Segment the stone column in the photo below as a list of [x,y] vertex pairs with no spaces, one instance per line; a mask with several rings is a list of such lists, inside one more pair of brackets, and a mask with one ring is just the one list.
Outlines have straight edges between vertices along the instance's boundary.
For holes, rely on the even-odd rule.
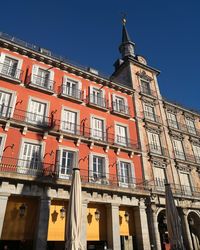
[[119,218],[119,205],[117,204],[112,204],[109,206],[107,206],[107,230],[108,248],[110,248],[113,250],[120,250],[121,248],[120,239],[120,235]]
[[40,201],[39,209],[38,222],[36,235],[35,246],[35,250],[46,250],[47,244],[48,227],[50,208],[51,200],[48,198],[42,198]]
[[2,236],[3,225],[6,212],[7,203],[8,201],[8,196],[10,195],[6,194],[0,194],[0,240]]
[[156,250],[160,250],[161,248],[160,233],[159,234],[158,223],[157,219],[158,213],[157,215],[158,209],[156,206],[157,205],[153,205],[151,206],[152,214],[153,223],[152,227],[154,232],[153,231],[154,237],[154,249]]
[[191,235],[188,221],[187,217],[188,211],[187,209],[183,209],[182,212],[183,212],[182,215],[183,226],[184,234],[185,237],[184,238],[185,240],[187,245],[187,249],[189,250],[193,250],[193,247]]
[[87,215],[88,215],[87,213],[87,209],[88,201],[83,201],[82,204],[82,212],[81,227],[81,241],[83,248],[83,249],[87,249]]
[[138,248],[140,250],[149,250],[151,249],[150,244],[149,233],[147,219],[146,206],[144,202],[144,199],[140,199],[139,203],[139,207],[134,208],[134,222],[136,231],[136,235]]

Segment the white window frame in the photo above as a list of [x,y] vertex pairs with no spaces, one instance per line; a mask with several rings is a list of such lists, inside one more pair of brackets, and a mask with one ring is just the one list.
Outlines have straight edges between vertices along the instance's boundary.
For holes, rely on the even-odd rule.
[[167,119],[169,126],[174,127],[172,128],[178,129],[177,115],[175,113],[168,111],[166,113]]
[[197,163],[200,163],[200,145],[195,145],[193,144],[192,146],[195,158]]
[[[9,57],[10,58],[18,61],[17,68],[19,74],[21,69],[22,69],[23,59],[21,58],[19,58],[10,54],[2,52],[1,51],[0,60],[0,74],[1,74],[2,69],[5,59],[5,57]],[[3,75],[6,77],[18,80],[20,80],[20,73],[16,78],[12,78],[12,76],[7,75]]]
[[[192,195],[193,187],[193,186],[190,173],[185,171],[180,170],[179,173],[180,182],[181,188],[183,188],[184,193],[186,193],[188,195]],[[184,184],[182,184],[181,179],[181,174],[187,175],[188,177],[189,186],[188,186]]]
[[104,100],[106,103],[105,97],[105,91],[103,88],[102,90],[100,86],[95,86],[93,85],[89,87],[90,98],[89,96],[89,98],[91,103],[100,107],[106,108],[106,104],[105,102],[105,106],[100,105],[99,106],[97,101],[97,103],[92,100],[91,102],[91,98],[93,95],[93,90],[95,89],[101,92],[102,94],[101,98],[104,98],[101,100]]
[[[181,160],[185,160],[186,156],[185,158],[185,153],[182,140],[177,140],[179,139],[172,138],[172,143],[174,151],[175,156],[176,158]],[[179,153],[181,154],[178,154]]]
[[[40,69],[45,70],[49,72],[49,80],[52,81],[54,81],[54,71],[52,70],[48,70],[49,67],[47,66],[42,66],[37,64],[33,64],[35,65],[32,65],[31,83],[35,85],[36,86],[43,88],[45,88],[44,86],[36,83],[34,78],[34,74],[37,78],[38,76],[38,70]],[[51,82],[48,82],[49,87],[45,89],[50,90],[54,91],[53,90],[53,88],[54,86],[49,85],[49,83]]]
[[196,134],[196,130],[195,121],[192,119],[188,117],[185,117],[186,125],[189,133],[197,135]]
[[[65,86],[66,89],[66,85],[68,81],[72,83],[75,83],[77,85],[76,89],[80,91],[82,90],[82,82],[79,80],[75,78],[70,77],[66,75],[63,76],[63,80],[62,82]],[[66,95],[73,98],[75,96],[71,95],[66,94],[66,90],[65,92],[63,88],[62,90],[62,94]]]
[[[151,88],[151,82],[147,80],[145,80],[145,79],[140,77],[140,83],[141,89],[142,89],[144,94],[151,95],[152,95]],[[149,93],[147,93],[147,92],[143,90],[143,86],[142,82],[144,82],[148,83],[149,87]]]
[[[152,121],[156,122],[156,118],[155,114],[156,116],[155,111],[155,107],[152,105],[145,103],[143,104],[144,110],[144,114],[145,118],[146,118]],[[152,110],[152,112],[149,112],[148,108],[151,108]]]
[[[48,116],[49,112],[50,105],[49,101],[45,101],[47,100],[36,98],[38,97],[29,96],[28,104],[27,108],[27,112],[26,119],[28,123],[29,121],[30,123],[29,117],[29,113],[31,113],[30,109],[31,105],[32,100],[33,101],[43,103],[46,105],[46,110],[44,116],[45,117],[47,118],[49,115]],[[34,123],[34,121],[31,121],[31,123],[38,125],[37,124],[37,122]],[[47,122],[49,121],[45,121],[45,123]]]
[[[106,138],[104,138],[106,134],[106,119],[103,117],[97,116],[92,114],[90,117],[90,128],[92,129],[91,133],[91,137],[96,140],[105,141]],[[95,136],[94,133],[95,128],[93,128],[93,119],[103,120],[101,121],[103,121],[102,125],[103,123],[102,135],[102,139]]]
[[148,131],[147,130],[147,135],[150,147],[150,151],[153,153],[161,155],[162,154],[161,141],[160,134],[154,132]]
[[[43,140],[42,142],[37,140],[25,138],[22,138],[21,140],[19,156],[19,161],[22,160],[23,160],[23,155],[24,147],[25,143],[33,144],[37,144],[41,146],[41,163],[43,163],[45,148],[46,144]],[[20,165],[19,168],[18,167],[17,172],[25,174],[31,173],[32,176],[33,172],[31,169],[27,168],[27,170],[23,168],[20,168]],[[37,174],[37,171],[35,171],[35,174]],[[42,168],[41,171],[43,170]]]
[[[164,190],[165,189],[165,185],[167,178],[166,171],[165,167],[157,166],[153,166],[153,170],[155,185],[156,183],[156,188],[160,190]],[[164,179],[162,178],[157,177],[156,175],[156,171],[160,171],[162,170],[164,175]]]
[[[92,182],[104,184],[108,184],[109,182],[109,160],[107,155],[105,154],[95,153],[97,152],[93,152],[89,154],[89,180]],[[102,178],[98,179],[99,178],[94,178],[93,171],[94,173],[93,166],[93,157],[95,156],[104,158],[104,164],[105,178]]]
[[4,92],[8,92],[6,93],[11,94],[11,98],[9,108],[12,108],[11,111],[9,118],[10,116],[12,119],[15,108],[17,97],[17,92],[12,90],[1,87],[0,88],[0,93],[1,91]]
[[57,162],[58,166],[56,167],[59,167],[58,174],[59,174],[59,178],[64,179],[70,179],[71,175],[69,174],[70,175],[66,174],[61,174],[61,170],[62,158],[62,154],[63,150],[73,152],[74,154],[74,163],[73,168],[76,168],[78,165],[79,154],[79,150],[75,148],[71,147],[69,147],[62,145],[63,146],[59,146],[59,148],[58,148],[60,156],[59,157],[59,162]]
[[[118,122],[115,122],[115,127],[114,125],[115,131],[115,142],[116,144],[124,147],[128,146],[130,137],[129,125],[127,124],[122,123]],[[117,135],[117,126],[125,127],[126,133],[126,144],[122,142],[123,143],[118,142]]]
[[5,147],[6,140],[7,136],[7,134],[0,133],[0,137],[2,138],[0,145],[0,161],[1,159],[2,158]]
[[[122,158],[117,158],[117,171],[118,185],[121,187],[133,187],[137,184],[132,180],[135,180],[136,176],[135,178],[135,172],[134,163],[130,160],[129,160]],[[128,183],[120,182],[119,172],[121,172],[120,167],[120,162],[124,162],[131,165],[130,166],[129,172],[130,176],[128,176],[129,180],[128,179]]]
[[126,114],[128,114],[129,110],[128,112],[128,102],[126,97],[120,95],[112,94],[113,107],[114,111],[119,112],[120,114],[121,110],[120,111],[119,106],[117,109],[116,100],[118,98],[123,99],[124,103],[125,109],[123,113]]
[[[61,115],[61,120],[60,118],[61,122],[60,125],[60,130],[64,132],[72,133],[73,134],[78,134],[76,133],[80,131],[77,131],[77,129],[80,130],[80,126],[79,128],[80,122],[80,110],[77,110],[70,107],[64,106],[62,106]],[[76,118],[75,129],[75,133],[73,133],[65,129],[63,129],[63,122],[64,122],[62,118],[63,116],[64,118],[64,112],[66,109],[67,111],[76,113]]]

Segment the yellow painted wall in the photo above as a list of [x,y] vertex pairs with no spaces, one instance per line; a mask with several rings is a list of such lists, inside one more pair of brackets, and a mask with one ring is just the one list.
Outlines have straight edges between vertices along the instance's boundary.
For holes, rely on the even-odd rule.
[[65,218],[63,219],[60,218],[60,210],[63,206],[64,205],[66,210],[66,204],[65,204],[61,201],[54,201],[54,199],[51,203],[49,219],[48,232],[48,236],[47,240],[50,241],[64,241],[65,239],[65,229],[67,213],[67,209],[66,211]]
[[[133,212],[132,210],[126,207],[120,207],[119,210],[119,214],[120,230],[120,235],[125,236],[130,236],[134,234],[134,227]],[[125,219],[125,215],[124,217],[126,210],[129,214],[129,219],[128,223]]]
[[[87,240],[89,241],[102,240],[106,240],[107,238],[107,220],[106,207],[102,205],[94,204],[90,204],[88,205],[87,214]],[[95,212],[97,208],[100,212],[100,219],[98,222],[95,218]]]
[[[30,240],[34,239],[37,220],[37,213],[38,201],[37,199],[20,197],[10,197],[7,204],[6,212],[3,227],[2,235],[1,239],[4,240]],[[19,207],[24,203],[26,206],[26,211],[24,216],[20,218],[19,211]]]

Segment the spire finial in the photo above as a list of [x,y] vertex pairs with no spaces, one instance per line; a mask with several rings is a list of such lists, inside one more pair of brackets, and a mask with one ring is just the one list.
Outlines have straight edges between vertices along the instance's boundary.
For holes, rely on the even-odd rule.
[[127,23],[126,17],[126,13],[122,13],[123,17],[122,15],[122,23],[125,27],[126,21]]

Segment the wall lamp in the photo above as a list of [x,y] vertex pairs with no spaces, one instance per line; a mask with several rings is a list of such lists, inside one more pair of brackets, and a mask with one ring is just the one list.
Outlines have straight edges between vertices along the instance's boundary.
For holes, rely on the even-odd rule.
[[99,210],[97,209],[96,208],[95,214],[95,218],[98,222],[100,219],[100,215],[101,215]]
[[64,207],[64,205],[60,210],[60,218],[63,219],[65,218],[66,210]]
[[129,214],[126,210],[124,216],[125,218],[125,220],[128,224],[129,220]]
[[20,205],[22,206],[19,207],[19,215],[20,217],[24,217],[26,210],[27,207],[24,203]]

